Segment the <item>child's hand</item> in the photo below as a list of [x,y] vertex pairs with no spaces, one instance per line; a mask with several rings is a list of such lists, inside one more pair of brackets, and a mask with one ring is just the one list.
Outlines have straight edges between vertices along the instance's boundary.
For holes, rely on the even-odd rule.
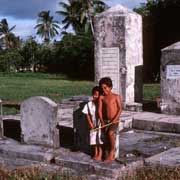
[[119,122],[118,119],[116,119],[111,122],[114,124],[115,124]]
[[104,122],[101,122],[101,123],[102,128],[105,124]]
[[90,129],[94,129],[94,125],[92,124],[90,124]]

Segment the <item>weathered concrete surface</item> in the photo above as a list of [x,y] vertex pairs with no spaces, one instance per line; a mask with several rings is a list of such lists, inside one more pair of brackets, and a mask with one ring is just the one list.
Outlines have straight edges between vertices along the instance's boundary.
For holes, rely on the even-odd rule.
[[127,172],[129,168],[134,169],[143,165],[143,161],[139,161],[129,164],[126,167],[124,164],[114,161],[110,163],[105,163],[101,161],[95,161],[90,158],[90,156],[83,154],[85,153],[69,152],[70,153],[65,152],[63,153],[62,153],[57,157],[55,159],[55,163],[60,165],[63,166],[74,169],[77,171],[78,171],[79,175],[84,175],[89,176],[87,175],[95,174],[99,176],[104,176],[110,178],[117,179],[125,173],[127,173]]
[[59,131],[56,126],[57,126],[58,122],[57,117],[57,111],[58,107],[56,103],[46,97],[36,96],[38,97],[32,97],[22,102],[20,112],[21,110],[21,120],[22,138],[25,143],[30,144],[34,144],[43,145],[56,148],[59,147]]
[[145,159],[146,166],[147,165],[158,165],[171,166],[175,167],[176,166],[180,166],[180,147],[175,148],[169,149],[169,150],[153,156],[149,158]]
[[138,159],[146,158],[154,155],[168,150],[169,149],[176,147],[180,145],[179,141],[180,135],[169,133],[164,133],[160,132],[158,133],[149,131],[129,130],[129,131],[121,133],[120,134],[120,144],[119,153],[120,155],[119,160],[122,161],[135,161]]
[[73,116],[74,110],[76,110],[79,106],[79,104],[84,103],[82,102],[86,103],[92,98],[89,96],[82,95],[80,96],[74,96],[70,98],[66,99],[63,99],[58,105],[58,125],[60,126],[69,127],[67,128],[72,128],[74,127]]
[[129,9],[120,5],[117,5],[95,16],[95,77],[96,85],[101,77],[108,76],[112,78],[113,84],[113,91],[121,95],[123,101],[123,105],[130,104],[136,101],[141,103],[142,97],[142,66],[143,62],[142,53],[142,20],[141,16]]
[[28,167],[33,165],[37,165],[40,163],[37,161],[30,160],[19,158],[10,158],[0,157],[0,166],[3,167],[4,167],[9,170],[13,170],[21,167]]
[[[161,65],[161,112],[167,114],[171,114],[180,115],[180,90],[179,92],[180,86],[180,42],[178,42],[176,43],[163,49],[162,48]],[[170,72],[170,73],[168,72],[169,70]]]
[[[33,165],[41,165],[41,163],[45,163],[44,166],[48,169],[56,170],[58,166],[70,170],[74,174],[85,176],[90,180],[95,179],[104,180],[117,179],[122,176],[126,173],[130,171],[131,172],[137,168],[143,166],[144,157],[146,162],[149,162],[154,155],[168,150],[175,147],[179,146],[179,141],[180,135],[167,133],[158,133],[143,131],[132,130],[120,133],[120,157],[115,161],[111,163],[105,163],[101,161],[96,161],[92,160],[90,156],[84,153],[78,151],[74,152],[64,148],[54,149],[49,148],[41,146],[31,145],[23,145],[17,142],[12,140],[0,139],[0,163],[11,168]],[[171,155],[179,157],[178,153],[170,152],[167,160],[171,161]],[[178,148],[176,152],[180,151]],[[47,163],[54,163],[48,165]]]
[[152,131],[167,132],[176,133],[180,133],[180,116],[172,115],[161,114],[155,113],[146,112],[142,112],[133,116],[132,124],[132,128],[137,129]]
[[[13,140],[1,139],[0,142],[0,165],[7,166],[10,170],[18,167],[35,165],[39,165],[42,163],[52,163],[52,169],[54,165],[66,168],[71,169],[79,175],[86,176],[90,179],[94,178],[95,179],[107,179],[111,178],[116,179],[125,173],[130,169],[135,169],[135,168],[143,165],[143,161],[141,161],[130,163],[125,166],[123,163],[119,163],[115,161],[110,163],[99,162],[92,160],[90,156],[81,152],[73,152],[67,149],[62,148],[54,149],[46,148],[42,146],[32,145],[23,145]],[[50,164],[47,166],[51,167]]]
[[41,146],[31,145],[20,144],[19,142],[7,139],[0,139],[0,157],[16,159],[17,158],[24,159],[32,161],[46,162],[50,162],[53,159],[54,155],[54,151],[53,149]]

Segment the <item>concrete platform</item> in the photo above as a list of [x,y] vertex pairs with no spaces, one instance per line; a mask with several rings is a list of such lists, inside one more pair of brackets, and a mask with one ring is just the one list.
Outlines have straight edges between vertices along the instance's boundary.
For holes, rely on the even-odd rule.
[[[95,179],[99,180],[112,179],[118,179],[118,177],[122,176],[129,171],[131,171],[144,165],[144,161],[147,164],[158,164],[162,156],[164,157],[166,161],[162,161],[171,164],[172,160],[177,164],[180,162],[179,160],[180,148],[175,148],[180,145],[179,140],[180,136],[179,134],[165,133],[156,132],[148,131],[141,131],[132,129],[128,131],[120,133],[120,156],[117,160],[110,163],[105,163],[102,161],[93,161],[89,155],[79,151],[74,152],[69,149],[63,148],[53,149],[41,146],[21,144],[18,142],[11,139],[0,139],[0,165],[4,165],[10,169],[17,169],[18,167],[38,165],[45,164],[45,166],[53,170],[55,166],[56,169],[61,167],[66,168],[76,174],[83,176],[87,176],[90,180]],[[176,151],[172,150],[175,149]]]
[[[180,116],[173,115],[169,115],[157,113],[149,112],[139,112],[127,111],[123,111],[120,117],[121,122],[120,125],[120,131],[124,128],[132,128],[141,130],[152,131],[163,132],[176,133],[180,133]],[[69,104],[58,105],[63,109],[58,109],[58,118],[59,124],[57,125],[64,127],[73,128],[73,110],[75,105],[71,103]],[[20,121],[20,115],[7,115],[2,117],[2,121],[11,120]]]
[[0,157],[4,158],[17,159],[24,159],[33,161],[44,162],[50,162],[54,157],[54,150],[46,147],[35,145],[31,145],[21,144],[18,142],[11,139],[0,139]]
[[155,166],[159,165],[164,166],[168,166],[173,167],[180,166],[180,147],[176,147],[178,148],[172,148],[167,151],[161,153],[148,158],[145,160],[145,164],[148,165],[155,165]]
[[77,151],[78,152],[73,152],[67,149],[62,148],[56,149],[52,149],[41,146],[21,144],[15,141],[8,139],[0,139],[0,165],[7,167],[10,169],[17,169],[18,167],[27,166],[40,165],[43,163],[49,164],[49,168],[51,167],[57,166],[66,168],[71,169],[79,175],[88,177],[88,179],[113,179],[117,179],[125,173],[130,169],[135,169],[135,168],[143,165],[143,161],[132,162],[126,165],[122,163],[114,161],[110,163],[99,162],[92,160],[90,156],[84,153]]
[[176,133],[180,133],[180,116],[173,115],[169,115],[157,113],[143,112],[135,114],[134,114],[132,118],[132,128],[151,131],[165,132]]

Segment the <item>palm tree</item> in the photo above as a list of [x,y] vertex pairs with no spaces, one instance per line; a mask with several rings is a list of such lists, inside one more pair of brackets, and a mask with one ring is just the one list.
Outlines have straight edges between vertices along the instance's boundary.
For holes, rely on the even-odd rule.
[[85,25],[87,30],[88,28],[89,24],[90,25],[93,36],[94,35],[93,18],[97,13],[100,13],[109,7],[102,1],[100,0],[81,0],[81,2],[82,6],[80,11],[81,19],[81,24],[84,21],[86,21]]
[[38,18],[39,17],[37,22],[39,23],[34,27],[37,29],[37,34],[41,36],[43,39],[44,37],[44,42],[48,44],[49,43],[51,38],[53,38],[57,35],[59,34],[58,29],[60,29],[60,28],[57,21],[53,20],[53,16],[50,16],[50,11],[42,11],[38,14]]
[[20,41],[19,38],[14,35],[14,33],[12,33],[12,31],[15,27],[15,25],[10,28],[6,19],[2,19],[0,22],[0,42],[2,43],[2,47],[6,48],[7,49],[14,48],[18,46]]
[[59,3],[60,6],[63,7],[64,11],[59,11],[55,12],[57,13],[64,16],[64,18],[62,21],[63,24],[65,24],[63,28],[66,29],[71,25],[76,33],[77,34],[80,32],[84,31],[85,33],[88,29],[90,23],[91,28],[91,32],[94,33],[93,22],[93,17],[96,13],[100,13],[101,12],[107,8],[107,5],[103,2],[100,0],[68,0],[68,3],[62,2]]
[[80,10],[82,6],[80,1],[72,0],[68,0],[68,3],[62,2],[59,3],[59,5],[64,9],[60,11],[56,11],[57,14],[64,16],[64,20],[63,18],[62,22],[64,25],[63,29],[65,29],[65,30],[71,25],[76,34],[77,34],[82,31],[83,26],[81,22],[80,21]]

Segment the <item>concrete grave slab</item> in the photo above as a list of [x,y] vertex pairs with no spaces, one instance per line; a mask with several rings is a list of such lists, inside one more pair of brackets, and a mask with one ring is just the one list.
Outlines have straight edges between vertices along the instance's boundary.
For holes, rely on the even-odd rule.
[[145,163],[148,165],[157,165],[170,166],[174,167],[176,166],[180,166],[180,147],[175,147],[177,148],[172,148],[166,151],[159,154],[153,156],[146,159],[145,158]]

